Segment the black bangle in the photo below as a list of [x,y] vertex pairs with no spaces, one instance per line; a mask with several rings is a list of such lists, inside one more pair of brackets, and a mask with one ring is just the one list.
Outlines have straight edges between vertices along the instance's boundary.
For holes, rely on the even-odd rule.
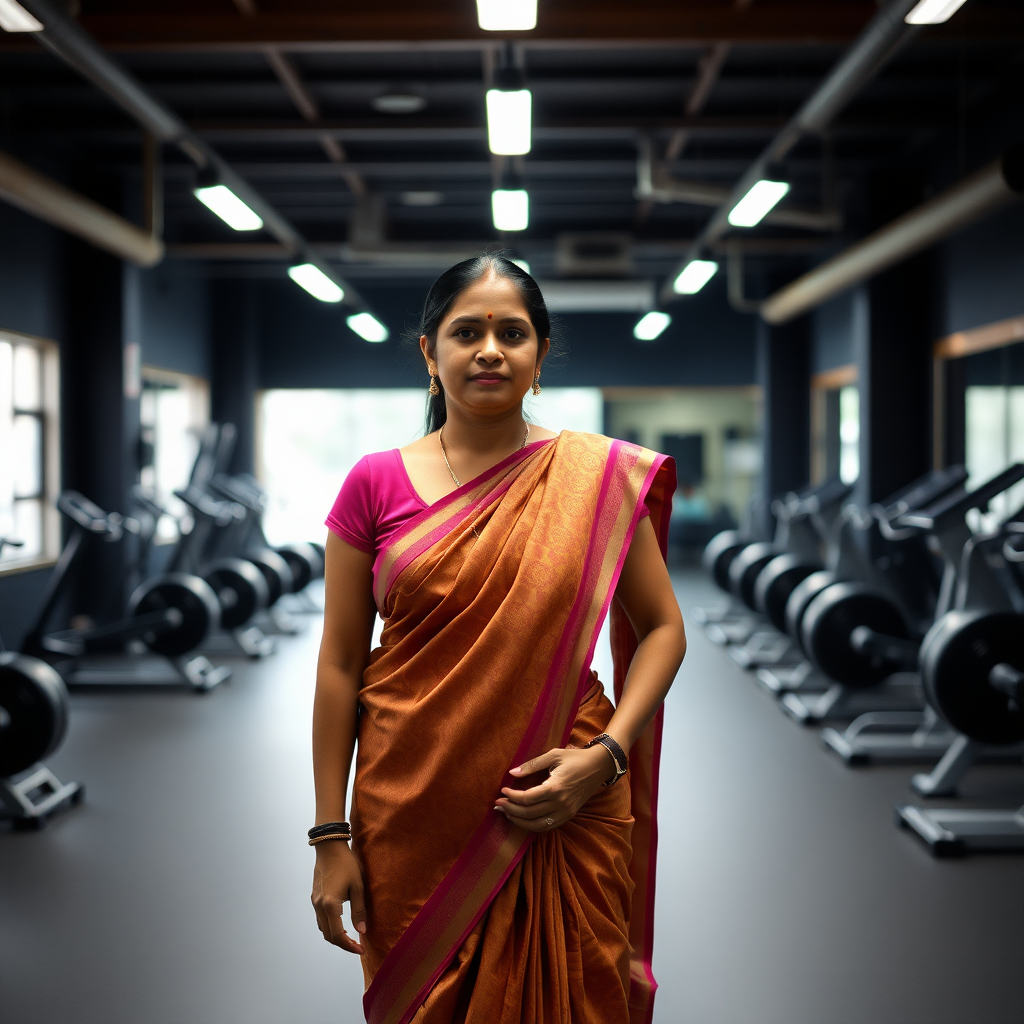
[[341,822],[330,822],[315,826],[308,831],[307,835],[310,840],[320,839],[329,836],[332,838],[346,836],[351,839],[351,827],[349,823],[343,821]]
[[628,759],[625,753],[617,741],[606,733],[602,733],[586,744],[585,749],[600,743],[606,748],[612,757],[616,767],[616,773],[614,777],[603,785],[607,786],[612,785],[628,772]]

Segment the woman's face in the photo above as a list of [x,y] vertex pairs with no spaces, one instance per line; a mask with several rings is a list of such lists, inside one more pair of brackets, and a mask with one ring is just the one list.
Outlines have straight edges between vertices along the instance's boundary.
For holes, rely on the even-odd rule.
[[446,393],[446,402],[478,414],[500,414],[518,406],[531,386],[549,347],[549,339],[539,339],[518,289],[514,282],[489,272],[458,296],[439,326],[433,353],[425,335],[419,340],[430,372],[439,377]]

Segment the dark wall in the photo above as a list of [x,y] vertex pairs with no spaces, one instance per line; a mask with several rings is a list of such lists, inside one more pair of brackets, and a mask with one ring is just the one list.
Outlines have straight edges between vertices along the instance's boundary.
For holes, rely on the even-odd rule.
[[209,283],[197,265],[166,261],[152,270],[125,266],[125,341],[141,343],[143,364],[210,379],[209,337],[211,327],[209,301]]
[[866,330],[866,312],[864,290],[859,288],[848,291],[815,310],[811,315],[811,365],[813,373],[819,373],[854,362],[854,339],[858,332]]
[[[631,335],[638,313],[555,314],[556,336],[561,340],[565,356],[550,360],[543,375],[550,386],[656,386],[749,385],[756,381],[755,318],[733,313],[724,299],[724,281],[715,280],[700,296],[672,305],[673,324],[655,342],[639,342]],[[288,281],[259,282],[260,388],[343,387],[402,387],[426,385],[423,364],[417,349],[399,340],[404,333],[414,333],[427,288],[362,289],[368,302],[393,333],[390,341],[377,345],[364,342],[346,327],[344,309],[317,302]]]

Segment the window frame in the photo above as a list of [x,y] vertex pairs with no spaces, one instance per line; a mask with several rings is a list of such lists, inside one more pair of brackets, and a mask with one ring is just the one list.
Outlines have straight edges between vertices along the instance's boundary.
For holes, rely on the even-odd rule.
[[6,342],[16,346],[30,346],[38,352],[40,360],[40,409],[23,409],[12,403],[11,416],[31,416],[39,420],[42,438],[39,473],[41,490],[33,495],[19,495],[13,498],[13,503],[24,501],[40,502],[42,511],[40,524],[41,550],[38,554],[24,557],[9,557],[0,563],[0,578],[25,571],[52,566],[59,557],[62,543],[61,520],[55,504],[61,488],[60,406],[60,365],[58,344],[51,339],[0,328],[0,342]]

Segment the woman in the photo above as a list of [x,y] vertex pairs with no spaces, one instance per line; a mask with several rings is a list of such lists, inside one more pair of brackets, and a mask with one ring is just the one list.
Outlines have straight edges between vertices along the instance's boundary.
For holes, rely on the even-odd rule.
[[[317,851],[312,900],[325,939],[361,956],[367,985],[363,1010],[370,1024],[639,1024],[650,1020],[655,984],[650,970],[660,707],[686,650],[683,626],[662,556],[675,480],[671,459],[597,435],[550,432],[523,420],[522,398],[538,388],[551,328],[537,283],[508,259],[486,256],[459,264],[437,280],[426,301],[420,343],[431,385],[429,433],[404,449],[368,456],[350,473],[328,520],[325,626],[318,668],[313,735],[317,817],[309,838]],[[589,667],[598,631],[611,606],[616,708]],[[359,735],[351,827],[343,820],[351,757]],[[385,620],[380,648],[369,651],[375,612]],[[354,938],[342,927],[343,902],[350,901]]]

